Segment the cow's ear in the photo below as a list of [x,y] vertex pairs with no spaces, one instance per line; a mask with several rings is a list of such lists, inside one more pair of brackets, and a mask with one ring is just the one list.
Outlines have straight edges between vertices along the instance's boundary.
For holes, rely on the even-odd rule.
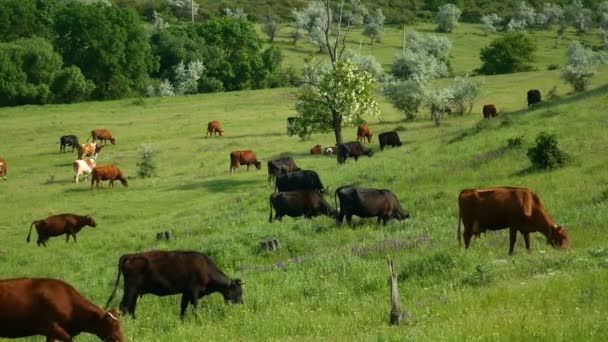
[[234,284],[235,283],[240,286],[241,285],[243,285],[244,284],[242,280],[238,278],[234,280]]

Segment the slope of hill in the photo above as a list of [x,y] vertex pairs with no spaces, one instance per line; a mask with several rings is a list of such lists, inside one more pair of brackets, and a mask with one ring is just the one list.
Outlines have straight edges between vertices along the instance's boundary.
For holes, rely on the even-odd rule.
[[[289,89],[255,91],[58,106],[29,106],[0,109],[0,153],[9,163],[8,181],[0,181],[1,218],[0,271],[3,277],[46,276],[64,279],[101,306],[112,289],[119,255],[151,249],[186,249],[207,252],[227,274],[245,279],[244,305],[226,306],[218,294],[202,299],[196,318],[189,309],[184,323],[179,322],[179,296],[164,297],[144,296],[138,303],[138,319],[122,318],[125,337],[136,341],[235,340],[291,339],[296,340],[337,339],[341,340],[468,339],[519,340],[533,338],[557,340],[600,340],[608,337],[606,314],[608,306],[608,239],[604,231],[608,222],[607,127],[605,109],[608,102],[607,73],[604,67],[588,93],[566,96],[564,86],[557,88],[561,98],[530,111],[525,109],[525,89],[536,86],[545,92],[558,82],[558,72],[543,72],[487,77],[484,91],[471,116],[447,118],[438,129],[429,120],[406,123],[386,102],[381,102],[383,121],[369,123],[376,134],[398,128],[405,144],[339,167],[333,158],[307,155],[314,144],[331,145],[331,135],[317,135],[305,142],[285,136],[285,118],[293,114],[294,99]],[[317,169],[324,183],[333,189],[348,183],[393,189],[412,218],[377,227],[374,220],[355,219],[354,226],[338,226],[326,216],[311,220],[285,218],[282,222],[268,223],[268,197],[272,191],[266,180],[266,168],[228,175],[229,151],[250,148],[264,161],[286,154],[292,155],[303,169]],[[556,251],[546,245],[540,234],[533,234],[531,254],[526,253],[520,235],[514,257],[507,257],[509,233],[505,230],[475,239],[469,251],[459,250],[456,238],[457,198],[460,189],[497,185],[527,186],[538,194],[556,222],[567,225],[572,242],[571,252]],[[106,147],[100,154],[98,164],[117,164],[133,178],[141,144],[150,144],[157,152],[157,177],[131,180],[128,188],[90,190],[88,183],[73,185],[71,164],[76,154],[58,152],[59,135],[74,133],[84,141],[92,128],[109,128],[117,138],[117,145]],[[45,249],[24,241],[31,221],[61,212],[92,214],[99,227],[82,229],[76,243],[54,238]],[[531,172],[525,154],[539,131],[556,132],[562,148],[574,157],[569,166],[552,172]],[[386,267],[387,254],[395,261],[403,303],[412,316],[410,324],[396,329],[387,324],[390,306]],[[486,103],[495,103],[504,112],[501,118],[482,122],[479,108]],[[204,139],[206,123],[214,119],[222,121],[226,137]],[[274,253],[259,251],[258,241],[278,237],[284,248]],[[523,137],[523,148],[504,151],[507,138]],[[171,230],[176,239],[166,242],[155,241],[156,231]],[[343,137],[354,140],[355,128],[345,128]],[[85,334],[80,340],[95,340]]]

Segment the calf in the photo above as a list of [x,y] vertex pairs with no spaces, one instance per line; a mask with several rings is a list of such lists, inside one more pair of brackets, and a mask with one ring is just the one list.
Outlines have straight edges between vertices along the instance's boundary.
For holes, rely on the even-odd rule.
[[390,190],[384,189],[363,188],[352,186],[344,186],[336,189],[334,198],[337,206],[337,198],[340,203],[340,208],[337,220],[339,225],[345,216],[347,221],[350,225],[353,215],[365,218],[368,217],[377,217],[377,224],[382,221],[385,226],[387,221],[392,218],[403,220],[409,218],[409,213],[402,209],[396,196]]
[[96,163],[95,159],[88,159],[86,160],[77,160],[73,162],[74,177],[74,181],[77,185],[79,182],[79,176],[84,174],[85,176],[85,180],[86,180],[96,165]]
[[498,114],[497,109],[494,104],[486,104],[488,105],[484,105],[482,109],[484,119],[487,119],[498,116]]
[[224,132],[221,127],[219,122],[217,121],[212,121],[208,123],[207,133],[206,134],[206,138],[207,136],[211,137],[211,136],[219,134],[219,136],[223,136],[223,132]]
[[114,310],[104,311],[92,303],[80,294],[70,285],[60,280],[45,278],[17,278],[0,280],[0,324],[0,337],[7,338],[17,338],[38,335],[46,336],[46,341],[71,341],[74,337],[82,332],[94,334],[102,340],[110,342],[124,342],[118,317],[118,313]]
[[281,192],[299,190],[314,190],[322,193],[326,191],[318,175],[315,171],[309,170],[300,170],[277,176],[275,184],[275,189]]
[[378,139],[379,139],[380,149],[383,150],[385,146],[399,147],[402,146],[399,135],[396,131],[389,131],[391,132],[386,132],[379,134]]
[[338,147],[339,161],[343,163],[350,157],[354,158],[356,162],[360,156],[365,155],[369,157],[373,156],[373,151],[364,147],[360,142],[356,141],[353,141],[342,144]]
[[7,164],[5,159],[1,157],[0,158],[0,178],[6,180],[7,178]]
[[82,159],[85,157],[91,157],[92,159],[96,159],[98,154],[101,150],[104,147],[96,144],[98,143],[92,142],[94,143],[79,144],[78,147],[78,159]]
[[254,152],[250,150],[243,150],[241,151],[232,151],[230,154],[230,173],[233,173],[236,169],[240,167],[241,164],[247,165],[247,172],[251,164],[255,165],[256,169],[261,169],[261,162],[258,161]]
[[46,248],[46,242],[52,237],[58,236],[66,234],[66,244],[69,240],[70,235],[76,243],[76,234],[85,226],[96,227],[96,223],[91,216],[83,216],[72,214],[60,214],[47,217],[46,219],[33,221],[30,227],[26,240],[29,244],[32,228],[35,224],[38,235],[37,246],[43,245]]
[[337,148],[336,146],[332,146],[324,149],[324,154],[327,155],[335,155],[337,150]]
[[478,236],[487,230],[500,230],[508,227],[510,231],[510,238],[509,255],[513,254],[518,230],[523,235],[527,251],[530,251],[529,233],[540,232],[546,237],[548,243],[554,247],[569,248],[570,244],[565,227],[559,226],[551,219],[537,195],[527,188],[501,187],[483,189],[466,189],[461,192],[458,199],[459,207],[458,236],[459,244],[461,244],[461,233],[460,222],[464,223],[464,232],[465,248],[468,248],[473,235]]
[[122,273],[124,277],[124,286],[123,297],[120,303],[120,310],[129,313],[134,319],[137,299],[145,294],[153,294],[159,296],[182,294],[181,303],[180,317],[182,320],[189,303],[195,310],[197,306],[198,300],[204,296],[217,292],[222,294],[226,302],[242,303],[242,281],[238,279],[230,279],[214,264],[208,256],[201,253],[190,251],[150,251],[141,253],[121,255],[118,264],[118,272],[114,289],[105,307],[110,304],[116,292]]
[[318,191],[304,190],[299,191],[277,192],[270,195],[270,211],[269,222],[273,222],[273,207],[276,213],[274,219],[281,220],[284,215],[292,217],[304,216],[306,218],[311,218],[322,214],[336,218],[336,212],[323,198]]
[[322,154],[322,149],[321,145],[317,144],[312,148],[310,150],[310,154],[313,155],[318,155]]
[[66,135],[60,137],[60,152],[65,152],[65,151],[66,146],[71,146],[72,148],[73,153],[74,149],[78,147],[79,143],[77,137],[74,135]]
[[358,126],[357,135],[357,141],[359,141],[363,143],[365,143],[365,139],[367,139],[367,142],[370,143],[373,135],[370,128],[365,124],[362,124]]
[[118,179],[124,187],[128,187],[128,183],[126,177],[124,177],[120,169],[113,165],[104,165],[102,166],[97,166],[93,168],[92,172],[91,185],[91,189],[93,189],[95,182],[98,189],[100,181],[104,181],[109,180],[108,188],[113,186],[113,182]]
[[99,140],[104,143],[104,146],[106,144],[106,140],[110,140],[111,144],[114,145],[116,144],[116,140],[111,134],[109,130],[105,129],[95,129],[91,131],[91,134],[92,142],[97,142],[95,141]]
[[274,160],[268,161],[268,182],[270,183],[274,177],[275,179],[279,175],[286,174],[295,171],[299,171],[300,169],[295,163],[292,157],[285,157]]
[[530,107],[533,105],[542,101],[542,99],[540,91],[536,89],[532,89],[527,92],[527,99],[528,107]]

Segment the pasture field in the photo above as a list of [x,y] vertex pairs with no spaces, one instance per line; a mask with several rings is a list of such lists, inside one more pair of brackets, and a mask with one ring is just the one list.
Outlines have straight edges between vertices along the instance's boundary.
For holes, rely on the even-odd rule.
[[[4,278],[24,276],[53,277],[67,281],[98,305],[104,305],[114,285],[119,255],[153,249],[186,249],[208,253],[227,275],[244,279],[244,305],[226,305],[218,293],[200,300],[196,317],[189,308],[183,323],[179,321],[179,295],[162,298],[148,295],[138,300],[137,319],[122,317],[123,333],[129,341],[360,340],[364,341],[443,340],[538,340],[599,341],[608,338],[608,179],[608,69],[603,67],[587,93],[569,96],[556,70],[489,77],[471,115],[447,117],[439,128],[426,118],[408,123],[379,95],[382,120],[369,120],[376,155],[338,166],[334,158],[308,155],[311,146],[333,144],[332,134],[314,135],[309,142],[286,136],[286,117],[294,114],[293,89],[281,89],[51,106],[28,106],[0,109],[0,153],[9,163],[8,181],[0,181],[0,275]],[[349,184],[392,189],[412,218],[378,227],[374,220],[354,219],[354,226],[337,226],[329,217],[286,219],[268,224],[270,187],[267,182],[266,161],[282,155],[292,155],[300,167],[317,171],[325,185],[333,189]],[[508,256],[508,230],[503,230],[474,240],[469,250],[457,247],[457,196],[461,189],[501,185],[526,186],[538,193],[553,219],[568,227],[573,248],[568,252],[553,250],[539,233],[532,235],[532,254],[526,253],[520,234],[513,258]],[[84,141],[92,128],[110,128],[118,143],[101,151],[98,164],[115,163],[131,178],[129,186],[91,191],[89,183],[73,184],[71,165],[76,153],[59,153],[59,136],[73,133]],[[81,230],[77,243],[66,244],[63,237],[51,239],[45,249],[25,239],[31,221],[64,212],[93,215],[99,227]],[[543,129],[557,134],[561,147],[573,157],[565,168],[549,172],[530,171],[526,151]],[[390,303],[386,256],[395,260],[402,303],[411,315],[410,324],[398,327],[388,326]],[[252,148],[264,162],[262,171],[240,169],[235,175],[229,175],[229,151]],[[157,176],[146,179],[134,178],[142,144],[148,144],[156,150]],[[544,95],[557,83],[560,98],[528,112],[524,95],[528,88],[540,88]],[[379,152],[376,134],[398,128],[405,146]],[[207,121],[218,119],[225,130],[225,137],[204,139]],[[498,119],[481,121],[481,106],[494,102],[503,113]],[[260,252],[259,240],[278,238],[284,247],[276,252]],[[156,231],[171,230],[176,238],[167,242],[156,242]],[[522,137],[523,147],[506,151],[507,138]],[[344,140],[355,139],[355,127],[344,128]],[[92,335],[82,334],[78,341],[96,341]]]
[[[486,34],[482,29],[482,24],[461,23],[452,33],[447,34],[437,32],[435,23],[420,22],[413,25],[406,26],[406,31],[415,30],[425,35],[438,35],[448,37],[452,42],[451,62],[454,74],[461,75],[469,73],[482,65],[479,57],[481,49],[488,45],[493,40],[499,37],[504,33]],[[557,48],[554,48],[556,34],[556,30],[532,31],[528,32],[537,45],[536,60],[533,66],[539,70],[547,70],[548,66],[552,64],[562,68],[567,61],[566,51],[569,43],[574,40],[578,40],[584,44],[594,46],[601,46],[600,34],[596,31],[586,35],[578,36],[573,29],[568,29]],[[369,39],[361,34],[362,29],[352,29],[347,40],[347,47],[355,50],[364,55],[373,55],[386,71],[390,70],[395,54],[403,48],[403,31],[401,27],[391,26],[386,26],[380,43],[370,44]],[[295,47],[290,36],[293,30],[288,24],[282,24],[274,43],[282,49],[286,65],[293,65],[298,71],[304,58],[311,56],[319,58],[327,58],[327,53],[318,53],[318,48],[309,42],[306,36],[299,40]],[[260,24],[255,26],[260,36],[267,41],[267,36],[262,33]]]

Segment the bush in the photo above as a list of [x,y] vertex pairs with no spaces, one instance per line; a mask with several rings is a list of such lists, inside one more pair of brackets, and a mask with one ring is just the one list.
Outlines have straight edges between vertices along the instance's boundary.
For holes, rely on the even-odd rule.
[[527,155],[535,169],[555,169],[564,166],[569,158],[567,154],[559,149],[557,140],[555,135],[545,132],[541,132],[536,139],[536,145],[528,150]]
[[458,26],[458,21],[460,17],[462,12],[456,5],[452,4],[445,4],[439,8],[439,10],[436,15],[436,19],[438,27],[438,31],[448,33],[452,32],[455,27]]
[[529,71],[533,69],[530,64],[534,61],[534,53],[537,47],[531,37],[525,34],[517,32],[511,32],[491,42],[490,45],[481,50],[480,58],[483,64],[477,71],[482,74],[491,75]]
[[411,80],[396,82],[387,84],[384,88],[384,93],[394,107],[404,113],[407,120],[414,120],[418,114],[419,109],[424,100],[424,89],[418,82]]
[[156,153],[151,147],[147,145],[143,145],[141,152],[141,160],[137,164],[137,169],[138,167],[137,173],[138,177],[143,178],[151,177],[155,174],[156,166],[154,160],[153,160]]
[[579,42],[576,41],[571,43],[568,49],[568,61],[563,71],[561,76],[563,80],[571,85],[575,92],[579,92],[584,91],[595,74],[597,67],[600,62],[600,56],[593,51],[582,46]]
[[507,141],[507,149],[518,149],[522,146],[523,142],[523,138],[521,137],[515,137],[513,138],[508,138]]
[[559,69],[559,65],[557,64],[551,64],[547,66],[547,70],[551,71],[552,70],[557,70]]
[[85,78],[78,67],[74,66],[70,66],[60,71],[55,77],[51,86],[51,90],[54,96],[54,102],[59,103],[69,103],[87,100],[95,87],[93,83]]

